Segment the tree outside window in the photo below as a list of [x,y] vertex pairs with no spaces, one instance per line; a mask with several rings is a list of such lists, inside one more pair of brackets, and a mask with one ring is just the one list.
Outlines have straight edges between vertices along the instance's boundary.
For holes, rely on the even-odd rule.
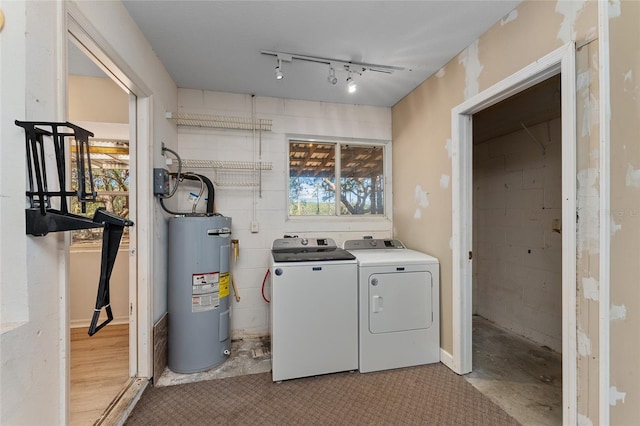
[[[124,218],[129,218],[129,185],[130,181],[129,158],[129,146],[127,141],[99,141],[89,140],[93,182],[97,193],[96,202],[86,202],[86,210],[83,214],[81,204],[76,198],[72,196],[70,212],[78,215],[92,218],[98,208],[103,207],[108,211]],[[101,243],[102,237],[102,228],[72,231],[72,244],[90,244]],[[75,166],[75,153],[72,147],[72,157],[71,184],[72,190],[77,190],[78,175]],[[128,228],[125,227],[122,242],[128,241]]]

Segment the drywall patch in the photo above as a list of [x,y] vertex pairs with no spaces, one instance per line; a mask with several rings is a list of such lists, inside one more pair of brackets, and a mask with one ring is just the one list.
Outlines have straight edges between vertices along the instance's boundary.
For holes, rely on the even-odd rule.
[[514,21],[518,17],[518,13],[517,9],[515,9],[512,11],[501,20],[501,26],[503,26],[510,22]]
[[630,164],[629,164],[627,169],[626,180],[626,185],[629,187],[636,187],[640,188],[640,169],[636,169]]
[[611,305],[610,310],[610,321],[615,321],[624,320],[626,317],[626,306],[624,305]]
[[415,191],[414,195],[416,204],[420,207],[425,208],[429,206],[428,193],[422,189],[421,185],[417,185],[415,189]]
[[618,401],[622,401],[623,404],[625,402],[626,392],[622,392],[618,391],[616,386],[612,386],[610,389],[609,396],[610,405],[612,406],[616,406]]
[[589,41],[590,42],[594,40],[598,37],[597,28],[595,27],[590,27],[587,31],[584,38],[585,41]]
[[440,184],[441,188],[445,189],[449,187],[450,180],[450,176],[445,174],[442,174],[440,178]]
[[444,77],[446,73],[444,68],[442,68],[434,75],[438,78],[440,78]]
[[478,80],[481,73],[482,73],[483,67],[480,63],[478,55],[478,50],[479,40],[476,40],[463,51],[459,56],[459,63],[465,67],[465,82],[464,99],[467,100],[479,93],[479,84]]
[[577,335],[578,345],[578,351],[579,355],[584,356],[589,356],[591,353],[591,343],[589,338],[583,330],[578,329]]
[[[625,73],[624,78],[624,82],[626,87],[626,84],[631,82],[632,80],[632,74],[633,76],[632,70],[629,70]],[[627,91],[626,89],[625,87],[625,91]]]
[[578,73],[577,77],[576,86],[576,90],[581,90],[589,87],[591,80],[591,72],[589,71],[583,71],[585,72]]
[[633,93],[632,99],[636,101],[636,93],[640,91],[640,86],[634,82],[633,70],[629,70],[624,74],[623,81],[623,89],[625,93]]
[[577,422],[578,426],[593,426],[592,420],[582,414],[578,413],[577,418]]
[[428,193],[422,189],[421,185],[417,185],[414,192],[414,199],[417,205],[417,207],[414,213],[414,219],[421,219],[421,209],[429,207]]
[[610,0],[608,1],[609,9],[609,19],[619,17],[621,13],[621,7],[620,0]]
[[599,299],[599,281],[592,277],[582,278],[583,295],[585,299],[596,301],[600,300]]
[[564,0],[557,0],[555,11],[564,17],[563,21],[558,32],[557,38],[561,40],[565,43],[569,43],[576,38],[575,25],[575,20],[580,14],[587,0],[566,1]]
[[610,219],[610,235],[612,236],[619,231],[622,227],[622,225],[616,223],[612,216]]
[[577,233],[578,255],[581,256],[583,251],[588,250],[593,254],[599,253],[599,194],[596,185],[598,178],[598,170],[594,168],[588,168],[578,172],[577,204],[578,216],[579,217]]
[[452,158],[453,148],[451,139],[447,139],[445,144],[445,148],[447,151],[449,159],[450,158]]
[[599,123],[599,107],[598,100],[595,95],[591,94],[588,90],[584,90],[582,98],[583,107],[582,105],[583,115],[585,118],[582,125],[581,134],[582,137],[586,137],[591,135],[591,128]]

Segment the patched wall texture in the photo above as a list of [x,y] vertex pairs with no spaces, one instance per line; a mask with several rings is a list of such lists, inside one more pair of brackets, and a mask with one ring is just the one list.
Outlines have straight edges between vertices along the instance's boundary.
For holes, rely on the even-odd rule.
[[[443,350],[453,353],[452,305],[456,296],[452,294],[452,250],[451,184],[444,188],[439,182],[442,175],[452,176],[451,139],[451,110],[462,102],[496,84],[533,62],[569,42],[575,42],[578,47],[576,59],[578,63],[577,136],[578,175],[575,180],[578,190],[578,209],[586,213],[578,218],[578,256],[576,288],[577,302],[577,357],[578,419],[585,424],[598,424],[599,339],[598,302],[593,295],[598,292],[599,211],[592,211],[594,199],[599,201],[597,148],[599,131],[598,112],[600,108],[597,41],[598,37],[598,5],[596,1],[524,1],[518,8],[500,21],[463,52],[393,107],[394,235],[411,247],[432,254],[441,260],[441,343]],[[415,195],[417,186],[428,196],[428,207],[421,207]],[[625,162],[623,178],[633,182],[638,163],[630,170]],[[628,281],[639,274],[629,275],[628,265],[619,282]],[[640,189],[620,182],[626,192]],[[628,22],[639,22],[637,14],[628,18]],[[638,58],[637,50],[634,56],[627,52],[626,56]],[[414,215],[417,207],[421,208],[420,215]]]
[[610,123],[611,215],[610,312],[610,414],[611,424],[640,424],[640,336],[638,332],[640,301],[640,92],[640,2],[634,1],[610,2],[610,88],[611,116]]

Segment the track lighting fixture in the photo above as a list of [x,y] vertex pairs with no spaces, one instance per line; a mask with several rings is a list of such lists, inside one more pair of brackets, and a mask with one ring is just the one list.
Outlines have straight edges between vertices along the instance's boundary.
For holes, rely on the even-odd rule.
[[301,54],[262,50],[261,54],[275,56],[279,62],[275,68],[276,79],[281,81],[284,77],[281,67],[283,62],[291,62],[295,60],[329,65],[329,73],[327,77],[328,84],[336,85],[338,81],[336,74],[336,70],[343,72],[347,71],[348,75],[346,80],[348,92],[353,94],[357,88],[356,82],[353,80],[352,73],[361,75],[366,71],[388,74],[392,74],[396,71],[402,71],[406,68],[400,67],[358,62],[346,61],[338,59],[305,55]]
[[281,68],[281,64],[282,62],[280,58],[278,58],[278,64],[275,68],[275,76],[276,80],[281,80],[284,78],[284,74],[282,72]]
[[335,69],[331,66],[330,65],[329,71],[329,75],[327,78],[328,82],[333,85],[337,84],[338,79],[337,78],[335,75]]

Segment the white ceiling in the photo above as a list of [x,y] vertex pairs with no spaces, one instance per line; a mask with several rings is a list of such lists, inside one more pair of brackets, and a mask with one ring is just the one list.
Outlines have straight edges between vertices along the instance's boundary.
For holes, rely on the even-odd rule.
[[[520,1],[213,1],[144,1],[124,0],[124,4],[179,87],[274,97],[391,107],[517,6]],[[328,65],[295,60],[283,63],[284,80],[277,81],[274,76],[276,57],[261,54],[262,50],[285,52],[340,60],[401,67],[406,69],[389,74],[367,71],[357,77],[358,91],[354,94],[347,94],[345,81],[347,72],[337,71],[338,83],[333,87],[327,81]]]

